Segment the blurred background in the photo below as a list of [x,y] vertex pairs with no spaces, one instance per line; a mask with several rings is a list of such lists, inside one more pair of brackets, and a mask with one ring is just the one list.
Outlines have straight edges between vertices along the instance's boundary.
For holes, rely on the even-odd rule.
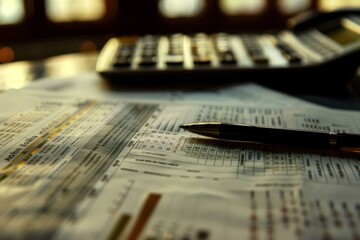
[[208,32],[267,31],[283,29],[286,25],[286,20],[295,15],[309,10],[326,12],[341,8],[360,7],[360,0],[0,0],[0,63],[4,63],[23,60],[35,60],[68,53],[98,51],[111,36],[118,35],[155,33],[194,32]]

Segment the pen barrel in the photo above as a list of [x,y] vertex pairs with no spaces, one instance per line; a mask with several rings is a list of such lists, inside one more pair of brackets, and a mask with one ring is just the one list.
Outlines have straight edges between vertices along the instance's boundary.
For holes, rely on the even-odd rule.
[[301,131],[297,130],[281,129],[277,129],[260,127],[250,126],[236,125],[226,124],[222,124],[220,128],[220,134],[219,138],[226,139],[243,141],[250,142],[255,142],[272,144],[287,145],[303,147],[324,148],[335,147],[333,148],[339,147],[333,142],[337,143],[336,139],[337,135],[323,132]]
[[340,133],[342,134],[338,134],[337,139],[337,144],[339,148],[343,147],[356,148],[360,148],[360,135],[358,134],[344,133]]

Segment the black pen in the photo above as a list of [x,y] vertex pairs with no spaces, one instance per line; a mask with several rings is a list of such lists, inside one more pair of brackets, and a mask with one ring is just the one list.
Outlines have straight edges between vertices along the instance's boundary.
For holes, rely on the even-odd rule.
[[309,131],[290,129],[281,129],[238,124],[229,124],[217,122],[206,122],[202,123],[193,123],[180,125],[179,127],[190,132],[205,136],[221,139],[234,140],[248,142],[252,142],[272,144],[317,148],[348,149],[356,148],[360,147],[360,134],[347,133],[325,132]]

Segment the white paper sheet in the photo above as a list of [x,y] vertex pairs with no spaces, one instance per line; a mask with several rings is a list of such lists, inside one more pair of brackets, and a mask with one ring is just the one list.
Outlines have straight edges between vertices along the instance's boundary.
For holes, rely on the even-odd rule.
[[[239,239],[312,239],[316,238],[347,239],[359,237],[360,211],[360,159],[357,154],[331,150],[307,149],[278,146],[219,141],[179,130],[178,125],[189,122],[210,120],[252,124],[261,126],[360,133],[360,116],[358,112],[340,111],[305,105],[297,108],[277,105],[239,104],[238,100],[233,100],[233,105],[198,101],[176,101],[160,99],[132,101],[128,98],[114,94],[96,98],[68,97],[51,92],[24,90],[7,92],[0,95],[1,106],[0,123],[0,197],[0,238],[5,239],[29,238],[34,239]],[[268,100],[273,93],[275,101],[291,101],[288,96],[281,96],[269,91]],[[246,99],[257,98],[256,91]]]

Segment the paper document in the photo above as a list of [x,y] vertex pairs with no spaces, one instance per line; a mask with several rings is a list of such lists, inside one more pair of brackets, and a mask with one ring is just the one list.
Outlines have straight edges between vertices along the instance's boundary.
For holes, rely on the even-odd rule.
[[49,92],[25,90],[6,92],[0,95],[1,106],[0,117],[0,239],[229,239],[357,239],[360,235],[360,158],[358,154],[329,150],[307,149],[279,146],[222,141],[192,134],[178,129],[180,124],[201,121],[218,121],[281,128],[360,133],[360,113],[334,110],[304,105],[297,107],[229,104],[182,101],[135,101],[122,96],[106,95],[96,98],[76,97],[67,97]]

